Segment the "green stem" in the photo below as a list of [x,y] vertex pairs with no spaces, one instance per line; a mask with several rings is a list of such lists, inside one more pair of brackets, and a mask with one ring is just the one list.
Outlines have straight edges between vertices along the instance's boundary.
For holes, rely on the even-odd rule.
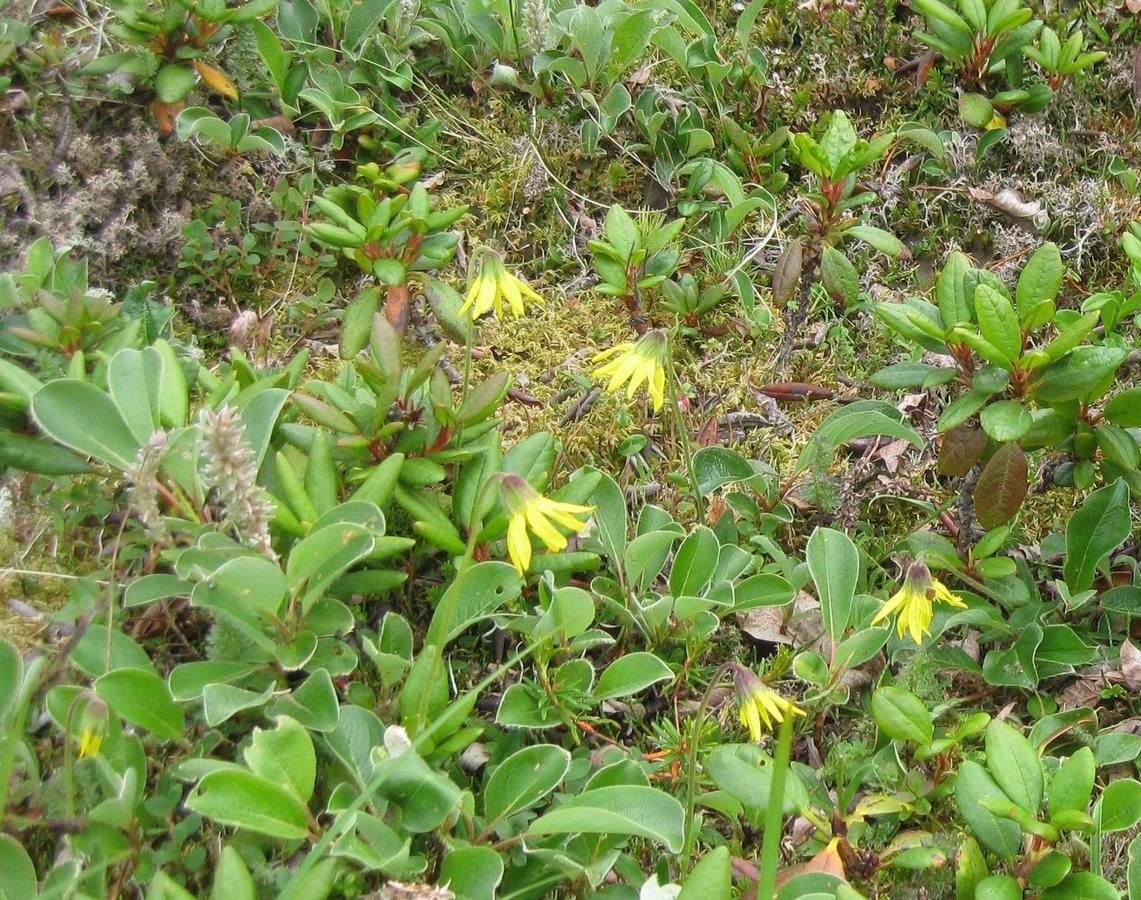
[[679,403],[680,394],[675,372],[673,353],[673,334],[667,331],[665,357],[668,389],[673,413],[676,432],[684,455],[688,480],[693,497],[698,521],[704,524],[705,516],[704,501],[699,488],[694,467],[688,430]]
[[778,736],[768,803],[765,813],[760,869],[756,895],[759,900],[770,900],[774,897],[781,839],[783,828],[783,814],[785,787],[789,771],[794,717],[791,713],[786,713],[780,728]]
[[7,820],[7,807],[9,792],[11,787],[17,747],[22,741],[32,698],[41,685],[41,680],[47,666],[47,657],[40,657],[28,665],[24,672],[21,686],[13,708],[6,739],[0,742],[0,824]]
[[683,848],[680,860],[680,875],[682,879],[688,873],[696,839],[695,816],[698,763],[698,754],[706,713],[713,691],[733,663],[725,662],[717,669],[710,681],[695,712],[689,741],[687,761],[687,785]]

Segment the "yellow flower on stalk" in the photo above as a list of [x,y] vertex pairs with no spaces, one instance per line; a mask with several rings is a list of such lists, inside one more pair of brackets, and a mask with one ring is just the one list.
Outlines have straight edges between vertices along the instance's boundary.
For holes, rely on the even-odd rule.
[[596,362],[618,353],[614,359],[595,370],[595,377],[610,377],[606,390],[612,392],[628,382],[627,399],[631,398],[644,380],[653,403],[654,412],[659,411],[664,402],[665,376],[665,364],[667,345],[667,336],[662,330],[652,330],[639,338],[637,342],[620,344],[594,356],[591,361]]
[[528,531],[532,533],[551,551],[560,552],[566,549],[569,540],[554,526],[557,524],[577,534],[587,526],[579,517],[591,512],[595,507],[574,504],[553,500],[539,493],[521,476],[506,473],[500,479],[500,494],[503,505],[508,514],[507,549],[509,557],[519,573],[523,576],[529,567],[532,555],[531,541]]
[[470,269],[476,273],[472,279],[464,302],[459,311],[461,316],[470,310],[473,321],[494,308],[498,316],[503,317],[503,302],[505,298],[514,317],[518,318],[526,312],[523,296],[542,303],[543,298],[525,283],[507,270],[501,256],[494,250],[485,247],[477,250]]
[[872,620],[872,626],[879,623],[894,613],[898,613],[896,624],[898,634],[901,638],[908,631],[916,644],[921,644],[924,635],[930,635],[930,626],[933,616],[933,603],[938,602],[965,609],[966,604],[933,576],[921,558],[911,563],[906,569],[903,586],[885,604]]
[[91,756],[97,754],[108,729],[109,711],[106,702],[96,695],[90,694],[80,719],[80,735],[77,753],[78,757]]
[[748,668],[733,663],[734,684],[741,722],[748,728],[752,740],[759,741],[765,729],[772,730],[775,724],[783,723],[786,715],[806,716],[806,712],[798,707],[790,700],[768,686]]

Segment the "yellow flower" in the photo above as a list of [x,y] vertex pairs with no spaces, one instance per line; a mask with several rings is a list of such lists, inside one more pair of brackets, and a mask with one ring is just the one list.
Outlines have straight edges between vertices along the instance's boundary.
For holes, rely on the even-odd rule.
[[522,477],[512,474],[501,476],[500,489],[502,502],[508,514],[507,547],[509,557],[521,576],[526,572],[531,562],[532,550],[528,529],[551,551],[560,552],[567,547],[568,541],[552,522],[578,533],[586,527],[586,522],[577,517],[591,512],[594,507],[556,501],[541,495]]
[[783,723],[786,714],[805,716],[806,712],[795,705],[795,703],[769,687],[748,668],[733,664],[734,682],[741,723],[749,729],[752,740],[758,741],[766,728],[772,730],[774,723]]
[[541,303],[543,298],[525,283],[507,271],[500,254],[489,248],[480,248],[472,264],[472,269],[476,271],[460,311],[461,316],[470,310],[472,319],[479,318],[493,308],[499,316],[503,316],[503,301],[505,297],[514,317],[518,318],[525,313],[524,296]]
[[894,613],[898,613],[896,625],[898,634],[901,638],[908,631],[916,644],[921,644],[924,635],[930,635],[930,625],[933,615],[933,603],[937,601],[961,608],[966,608],[966,604],[933,576],[925,563],[920,559],[911,563],[907,568],[902,588],[891,597],[870,623],[875,625]]
[[80,721],[80,735],[77,753],[79,757],[92,756],[97,753],[107,732],[109,712],[107,705],[101,698],[93,694],[89,694]]
[[664,404],[666,340],[665,332],[653,330],[640,337],[637,342],[620,344],[594,356],[591,362],[595,362],[615,354],[620,354],[614,359],[594,371],[596,377],[610,377],[606,391],[615,391],[628,381],[627,398],[631,398],[639,386],[645,381],[656,413]]

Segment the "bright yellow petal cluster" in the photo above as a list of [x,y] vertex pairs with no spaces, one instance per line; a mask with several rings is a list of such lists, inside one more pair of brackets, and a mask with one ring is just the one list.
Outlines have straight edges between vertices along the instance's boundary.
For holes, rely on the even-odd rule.
[[902,588],[890,598],[872,620],[872,626],[898,612],[896,624],[898,634],[901,638],[908,632],[915,644],[921,644],[924,636],[930,634],[930,626],[933,616],[933,603],[938,602],[965,609],[966,604],[933,576],[923,560],[917,560],[908,566]]
[[472,320],[478,318],[494,308],[498,316],[503,317],[503,299],[516,319],[526,312],[524,297],[540,302],[544,299],[519,278],[508,272],[499,254],[489,248],[483,248],[479,253],[475,266],[476,274],[472,280],[463,305],[460,310],[461,316],[470,310]]
[[748,728],[752,740],[758,741],[765,730],[772,730],[775,724],[783,723],[786,715],[806,716],[806,712],[798,707],[795,703],[766,685],[750,669],[733,664],[735,688],[741,723]]
[[101,745],[103,739],[103,735],[90,731],[82,731],[80,735],[78,750],[78,756],[82,757],[95,755],[98,751]]
[[610,377],[606,390],[612,392],[628,382],[627,399],[632,398],[639,386],[645,381],[656,413],[664,403],[665,378],[666,336],[661,330],[653,330],[640,337],[637,342],[620,344],[592,357],[592,363],[616,354],[614,359],[595,370],[595,377]]
[[594,507],[556,501],[539,494],[522,477],[508,474],[501,479],[501,498],[508,513],[507,548],[509,557],[519,573],[524,574],[529,567],[532,555],[531,541],[528,532],[532,533],[551,551],[560,552],[567,547],[568,540],[554,525],[559,525],[575,533],[581,532],[587,523],[578,517],[590,513]]

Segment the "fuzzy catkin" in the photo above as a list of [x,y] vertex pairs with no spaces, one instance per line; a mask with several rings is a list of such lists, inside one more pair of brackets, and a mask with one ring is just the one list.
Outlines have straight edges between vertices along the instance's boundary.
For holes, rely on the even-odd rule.
[[256,484],[257,471],[252,447],[243,438],[245,426],[234,407],[227,405],[216,411],[206,407],[199,426],[203,434],[201,453],[204,464],[202,472],[205,483],[215,491],[215,507],[242,540],[266,553],[270,552],[269,523],[273,514],[273,507],[263,488]]
[[156,482],[163,456],[169,444],[169,432],[160,429],[152,434],[145,445],[140,449],[133,466],[126,474],[132,485],[129,501],[150,534],[165,537],[167,533],[158,503],[158,494]]

